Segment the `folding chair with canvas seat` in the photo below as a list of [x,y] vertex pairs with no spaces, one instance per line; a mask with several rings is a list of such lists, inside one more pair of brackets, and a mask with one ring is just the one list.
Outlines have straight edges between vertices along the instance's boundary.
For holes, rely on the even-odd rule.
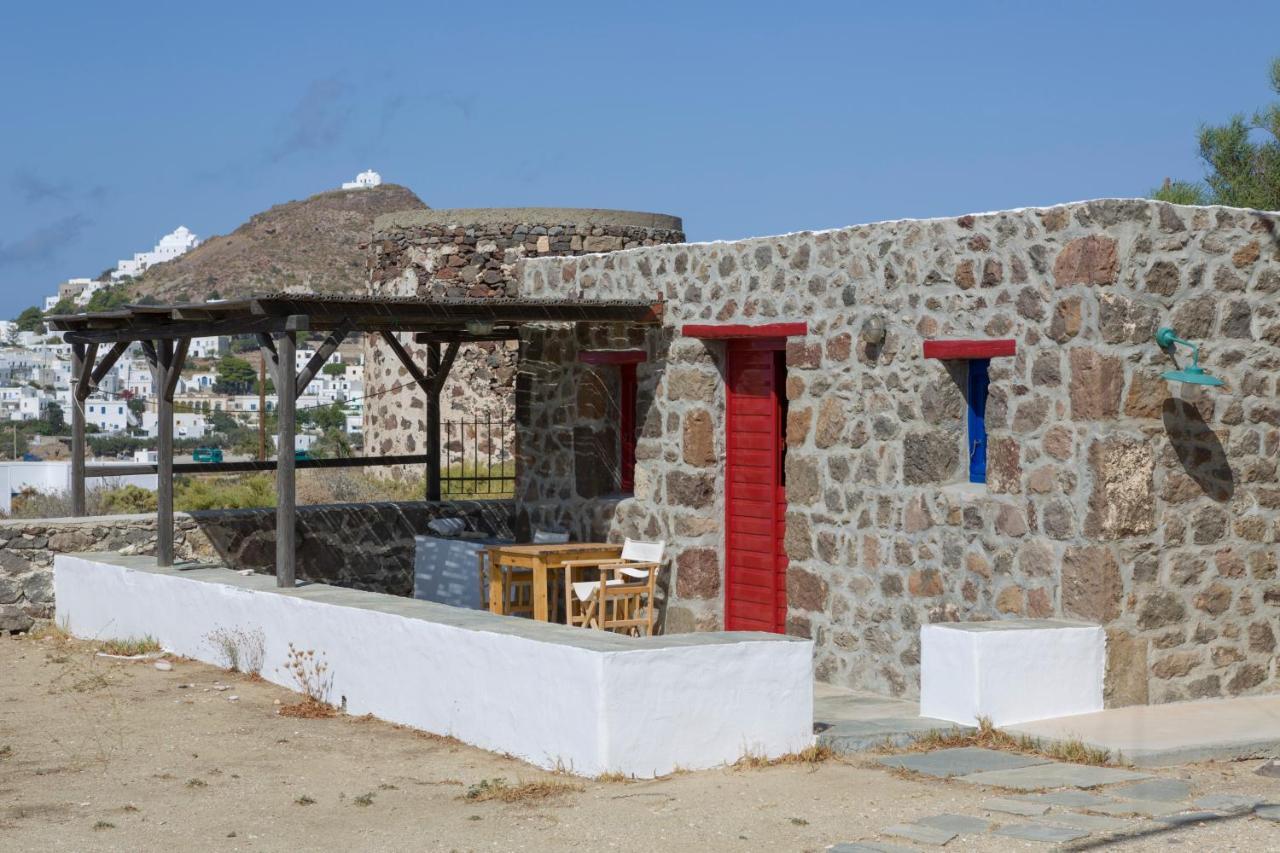
[[[651,635],[653,628],[656,582],[666,544],[637,541],[627,538],[620,557],[613,560],[574,560],[565,562],[566,592],[566,624],[625,633]],[[599,571],[599,578],[595,580],[575,580],[589,570]]]

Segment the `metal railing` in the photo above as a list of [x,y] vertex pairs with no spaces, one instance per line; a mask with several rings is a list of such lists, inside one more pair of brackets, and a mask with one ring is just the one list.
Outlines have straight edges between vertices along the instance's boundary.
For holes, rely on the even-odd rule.
[[500,498],[515,496],[515,425],[513,416],[487,414],[475,418],[441,422],[441,490],[443,498]]

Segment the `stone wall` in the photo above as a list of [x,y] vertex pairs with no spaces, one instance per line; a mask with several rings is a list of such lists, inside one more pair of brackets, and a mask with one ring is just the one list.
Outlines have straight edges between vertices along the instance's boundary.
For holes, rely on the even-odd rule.
[[[513,505],[502,501],[343,504],[298,507],[298,578],[399,595],[412,595],[414,536],[424,532],[429,519],[463,514],[474,529],[505,536],[512,536]],[[34,618],[50,618],[53,613],[52,563],[55,553],[112,552],[123,554],[154,554],[156,538],[155,515],[130,515],[77,518],[0,521],[0,632],[29,629]],[[215,563],[274,574],[275,546],[275,513],[274,509],[184,512],[175,516],[175,553],[178,559]]]
[[[664,331],[649,337],[651,402],[644,412],[634,499],[618,502],[610,533],[665,538],[674,554],[665,621],[668,630],[716,629],[723,613],[723,345],[676,336],[681,323],[808,322],[808,334],[787,348],[788,632],[815,638],[818,677],[853,687],[913,696],[918,691],[920,624],[1036,615],[1081,618],[1107,626],[1107,702],[1116,705],[1264,692],[1277,687],[1276,637],[1280,624],[1277,529],[1280,512],[1280,257],[1277,216],[1224,208],[1180,207],[1140,200],[1107,200],[928,221],[902,221],[725,243],[654,247],[585,258],[527,260],[520,295],[621,298],[660,293],[667,299]],[[988,407],[989,459],[986,485],[967,484],[962,366],[921,357],[925,339],[1016,338],[1017,356],[992,360]],[[1223,390],[1171,384],[1159,377],[1173,362],[1152,341],[1160,324],[1204,345],[1204,364],[1228,383]],[[545,496],[572,491],[572,450],[561,441],[562,461],[540,460],[537,489]],[[859,333],[872,316],[889,326],[884,346],[868,347]],[[564,406],[566,388],[545,390],[549,406]]]
[[[538,208],[412,211],[378,217],[369,251],[370,295],[470,298],[499,298],[515,296],[515,269],[527,257],[578,255],[683,241],[680,218],[665,215],[620,211]],[[380,338],[366,336],[364,441],[369,453],[390,454],[422,452],[425,435],[425,397]],[[509,424],[514,417],[518,345],[514,342],[472,344],[461,348],[442,393],[441,418],[447,422],[489,416]],[[406,348],[420,364],[426,365],[426,348],[405,340]],[[506,444],[494,448],[504,459],[515,453],[508,434]]]

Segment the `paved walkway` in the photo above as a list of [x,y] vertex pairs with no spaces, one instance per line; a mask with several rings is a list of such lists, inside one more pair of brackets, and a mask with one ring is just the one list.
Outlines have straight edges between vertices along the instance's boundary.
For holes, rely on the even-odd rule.
[[1120,768],[1077,765],[1031,756],[971,747],[883,756],[876,760],[886,767],[957,782],[1000,789],[982,803],[978,814],[942,813],[878,829],[877,837],[839,843],[828,849],[842,853],[867,853],[909,850],[896,842],[941,846],[960,836],[995,836],[1016,840],[1091,847],[1104,846],[1122,840],[1166,833],[1177,827],[1233,819],[1249,819],[1280,822],[1280,805],[1254,794],[1232,793],[1198,794],[1188,782]]
[[[1092,747],[1106,749],[1127,764],[1142,767],[1156,767],[1208,760],[1234,760],[1263,757],[1280,757],[1280,694],[1121,708],[1003,727],[1009,731],[1039,738],[1045,742],[1079,740]],[[815,729],[819,742],[841,753],[859,752],[886,745],[903,746],[924,731],[952,729],[951,722],[919,717],[917,700],[892,699],[815,683]]]

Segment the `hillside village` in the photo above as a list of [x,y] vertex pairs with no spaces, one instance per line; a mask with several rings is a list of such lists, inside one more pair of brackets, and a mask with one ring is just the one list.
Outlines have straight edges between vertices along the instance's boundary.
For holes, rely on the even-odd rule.
[[[72,347],[48,324],[48,317],[158,301],[152,292],[172,290],[175,263],[186,258],[188,268],[205,262],[189,253],[214,254],[216,263],[224,263],[228,244],[240,243],[243,263],[268,270],[250,289],[286,289],[294,282],[333,267],[351,269],[350,261],[334,262],[334,253],[360,251],[361,232],[384,207],[423,207],[411,192],[383,183],[379,174],[368,169],[338,190],[282,205],[255,216],[231,236],[203,241],[184,225],[163,236],[151,250],[136,253],[96,277],[72,277],[14,320],[0,321],[0,419],[8,428],[0,458],[9,460],[9,492],[64,488],[65,474],[53,476],[14,463],[58,463],[66,469],[69,452],[66,433],[72,399]],[[263,456],[259,430],[268,434],[278,400],[270,381],[259,387],[264,373],[258,343],[250,336],[209,336],[192,339],[174,397],[174,432],[177,450],[188,455],[198,448],[216,448],[230,457]],[[142,349],[135,343],[109,368],[84,404],[91,456],[101,459],[153,460],[158,416],[152,372]],[[344,454],[359,448],[363,417],[364,351],[361,335],[352,335],[331,356],[296,406],[304,425],[296,447],[311,455]],[[322,234],[309,247],[309,256],[290,271],[278,269],[283,255],[271,241],[281,231],[309,230]],[[364,287],[362,268],[330,284],[338,290],[359,290]],[[299,369],[313,357],[316,348],[301,343],[296,354]],[[213,287],[190,296],[200,301],[221,301],[222,295]],[[327,233],[315,223],[324,218],[333,227]],[[154,488],[154,476],[136,481]],[[267,443],[265,455],[274,457],[274,447]],[[222,284],[233,297],[238,288]]]

